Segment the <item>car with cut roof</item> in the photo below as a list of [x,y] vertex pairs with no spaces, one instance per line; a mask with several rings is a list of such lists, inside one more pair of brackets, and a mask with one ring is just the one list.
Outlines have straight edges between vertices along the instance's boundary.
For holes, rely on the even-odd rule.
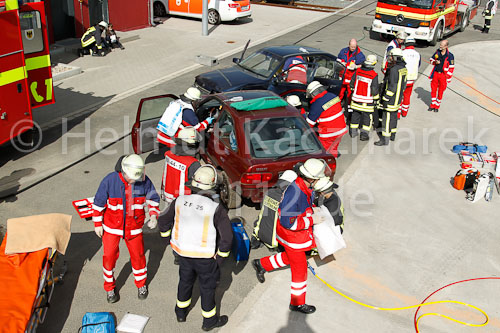
[[[214,165],[221,173],[221,198],[229,208],[239,207],[242,197],[247,198],[254,202],[260,202],[266,189],[274,185],[285,170],[291,169],[298,163],[313,157],[323,159],[326,163],[330,174],[335,173],[336,159],[324,149],[314,132],[297,109],[289,105],[279,96],[269,90],[251,90],[219,93],[205,96],[193,105],[200,121],[210,116],[216,119],[209,129],[205,131],[201,149],[201,156],[205,162]],[[137,115],[131,134],[134,151],[139,154],[159,148],[156,138],[156,126],[165,109],[171,101],[178,98],[174,95],[161,95],[142,99],[139,104]]]

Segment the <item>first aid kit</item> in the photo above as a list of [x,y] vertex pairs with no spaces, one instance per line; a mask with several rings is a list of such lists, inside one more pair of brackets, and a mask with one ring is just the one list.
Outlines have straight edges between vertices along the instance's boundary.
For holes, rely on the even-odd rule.
[[142,333],[149,319],[149,317],[141,315],[126,313],[121,320],[117,328],[117,332],[130,333]]
[[79,332],[84,333],[93,333],[97,332],[102,333],[115,333],[115,320],[111,312],[87,312],[84,316],[82,320],[82,325],[79,330]]
[[240,216],[235,218],[231,219],[231,223],[233,234],[233,238],[232,251],[234,255],[237,262],[242,261],[248,260],[249,258],[250,244],[250,240],[244,228],[243,224],[243,220]]

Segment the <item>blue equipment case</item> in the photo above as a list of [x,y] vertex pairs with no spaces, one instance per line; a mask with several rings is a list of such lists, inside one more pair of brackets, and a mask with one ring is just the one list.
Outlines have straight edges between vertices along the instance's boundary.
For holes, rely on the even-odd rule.
[[241,261],[245,261],[249,259],[250,244],[250,240],[244,228],[243,223],[244,220],[240,217],[235,218],[231,219],[231,224],[233,232],[233,238],[232,251],[237,262]]

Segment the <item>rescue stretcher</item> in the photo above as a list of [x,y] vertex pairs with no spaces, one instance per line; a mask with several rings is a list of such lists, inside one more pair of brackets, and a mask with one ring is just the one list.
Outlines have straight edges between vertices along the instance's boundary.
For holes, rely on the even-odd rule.
[[[0,246],[0,284],[3,288],[0,294],[0,333],[31,332],[35,332],[38,326],[43,323],[48,310],[55,285],[63,279],[65,272],[65,264],[57,277],[54,273],[54,265],[58,257],[58,251],[50,247],[45,248],[35,251],[6,254],[7,243],[13,240],[8,237],[19,237],[19,233],[13,233],[9,236],[9,226],[7,232]],[[62,247],[66,248],[69,238],[68,234],[66,243]],[[68,227],[63,233],[70,233]],[[48,230],[49,234],[53,230]]]

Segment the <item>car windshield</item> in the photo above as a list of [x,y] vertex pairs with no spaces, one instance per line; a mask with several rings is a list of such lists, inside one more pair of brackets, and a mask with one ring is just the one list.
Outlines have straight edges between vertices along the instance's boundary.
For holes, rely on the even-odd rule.
[[400,5],[403,5],[414,8],[428,9],[432,8],[433,0],[380,0],[380,2],[384,3]]
[[308,154],[320,152],[322,148],[314,133],[304,120],[299,117],[286,117],[284,118],[267,118],[252,120],[245,123],[245,136],[249,139],[250,153],[252,157],[259,158],[270,158],[277,159],[289,156],[307,155]]
[[280,65],[282,61],[281,57],[265,52],[257,52],[244,59],[239,63],[239,66],[251,72],[264,77],[268,77],[274,73]]

